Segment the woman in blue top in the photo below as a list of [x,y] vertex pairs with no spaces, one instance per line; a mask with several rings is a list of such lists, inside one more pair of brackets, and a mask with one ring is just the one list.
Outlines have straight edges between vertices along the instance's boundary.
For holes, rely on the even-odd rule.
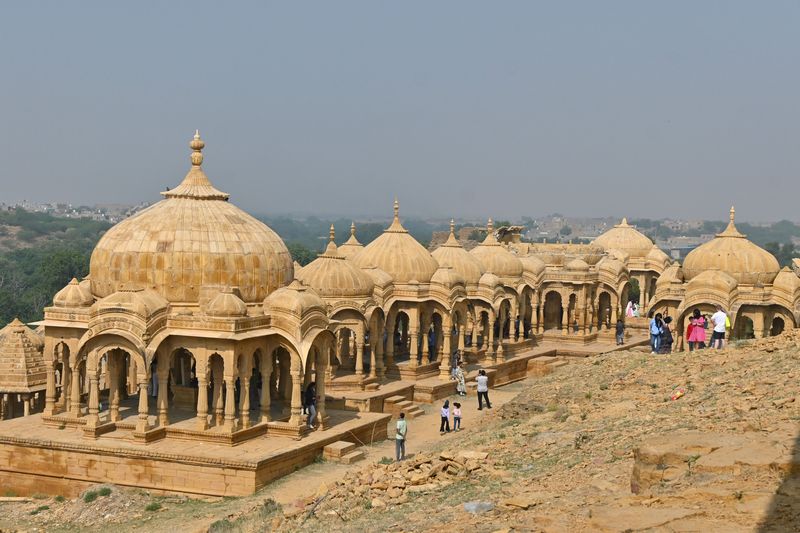
[[657,353],[660,345],[660,336],[662,332],[663,321],[662,320],[662,314],[658,312],[650,322],[650,335],[651,353]]

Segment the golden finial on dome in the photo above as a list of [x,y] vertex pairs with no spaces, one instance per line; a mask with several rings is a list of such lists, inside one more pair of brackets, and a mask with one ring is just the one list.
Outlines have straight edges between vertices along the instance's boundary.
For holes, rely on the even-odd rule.
[[330,225],[329,234],[329,240],[330,242],[334,242],[335,238],[335,229],[333,224]]
[[393,208],[394,212],[394,221],[399,221],[399,203],[397,197],[395,197],[394,202]]
[[488,219],[487,226],[487,232],[492,233],[493,231],[493,221],[491,217]]
[[730,223],[733,224],[734,224],[735,214],[735,207],[733,206],[731,206],[729,215]]
[[450,234],[453,235],[454,235],[455,230],[455,226],[454,219],[451,218],[450,225]]
[[351,221],[350,233],[351,237],[355,237],[356,229],[356,227],[354,221]]
[[191,161],[193,166],[201,166],[203,161],[202,151],[205,146],[205,144],[200,137],[199,130],[196,131],[192,140],[190,143],[190,148],[194,151],[191,155]]

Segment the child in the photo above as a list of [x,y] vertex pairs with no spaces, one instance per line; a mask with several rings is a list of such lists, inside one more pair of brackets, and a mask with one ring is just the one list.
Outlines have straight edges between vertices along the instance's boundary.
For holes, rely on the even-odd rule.
[[443,407],[441,409],[441,415],[440,434],[444,434],[446,432],[450,432],[449,419],[449,400],[445,400]]
[[453,431],[456,432],[460,430],[461,422],[461,404],[457,402],[454,402],[453,415]]
[[623,321],[620,317],[616,324],[616,345],[623,345],[624,341],[624,332],[625,326]]

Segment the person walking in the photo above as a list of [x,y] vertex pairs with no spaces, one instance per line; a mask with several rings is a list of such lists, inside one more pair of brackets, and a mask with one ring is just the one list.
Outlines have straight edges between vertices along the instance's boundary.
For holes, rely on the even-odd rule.
[[725,336],[729,321],[727,315],[723,310],[721,306],[717,305],[716,307],[717,311],[711,316],[711,321],[714,325],[711,342],[712,348],[716,347],[718,349],[724,348]]
[[308,425],[309,429],[314,429],[314,422],[317,412],[316,408],[317,402],[316,386],[315,382],[311,382],[307,387],[305,393],[305,402],[308,413]]
[[481,369],[476,379],[477,385],[477,391],[479,407],[478,410],[483,410],[483,401],[485,401],[487,408],[491,409],[491,404],[489,400],[488,393],[488,377],[486,374],[485,370]]
[[706,320],[698,308],[695,308],[690,319],[690,323],[687,329],[687,339],[690,351],[694,351],[696,349],[704,349],[706,340]]
[[656,313],[654,317],[650,321],[649,325],[650,335],[651,353],[654,354],[658,353],[659,345],[659,341],[661,333],[663,322],[661,313]]
[[457,384],[457,393],[461,396],[466,396],[466,392],[465,373],[463,368],[463,364],[459,363],[455,371],[455,376]]
[[618,318],[616,325],[616,331],[615,329],[616,337],[616,345],[624,345],[624,338],[625,326],[624,322],[622,318]]
[[450,417],[449,400],[445,400],[443,406],[440,411],[441,415],[440,434],[444,434],[446,432],[450,433],[449,415]]
[[400,412],[398,420],[396,424],[396,434],[395,438],[396,446],[396,461],[400,461],[405,459],[406,451],[405,446],[407,434],[407,422],[405,419],[405,412]]
[[461,429],[461,416],[462,418],[461,404],[457,402],[454,402],[453,407],[453,431],[456,432]]

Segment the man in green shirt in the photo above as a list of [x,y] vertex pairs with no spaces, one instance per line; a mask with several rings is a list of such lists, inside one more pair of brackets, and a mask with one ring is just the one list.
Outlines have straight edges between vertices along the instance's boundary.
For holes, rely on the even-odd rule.
[[396,460],[401,462],[405,457],[405,445],[407,430],[407,423],[405,419],[405,413],[401,412],[398,420],[396,424],[396,435],[395,439],[396,443]]

